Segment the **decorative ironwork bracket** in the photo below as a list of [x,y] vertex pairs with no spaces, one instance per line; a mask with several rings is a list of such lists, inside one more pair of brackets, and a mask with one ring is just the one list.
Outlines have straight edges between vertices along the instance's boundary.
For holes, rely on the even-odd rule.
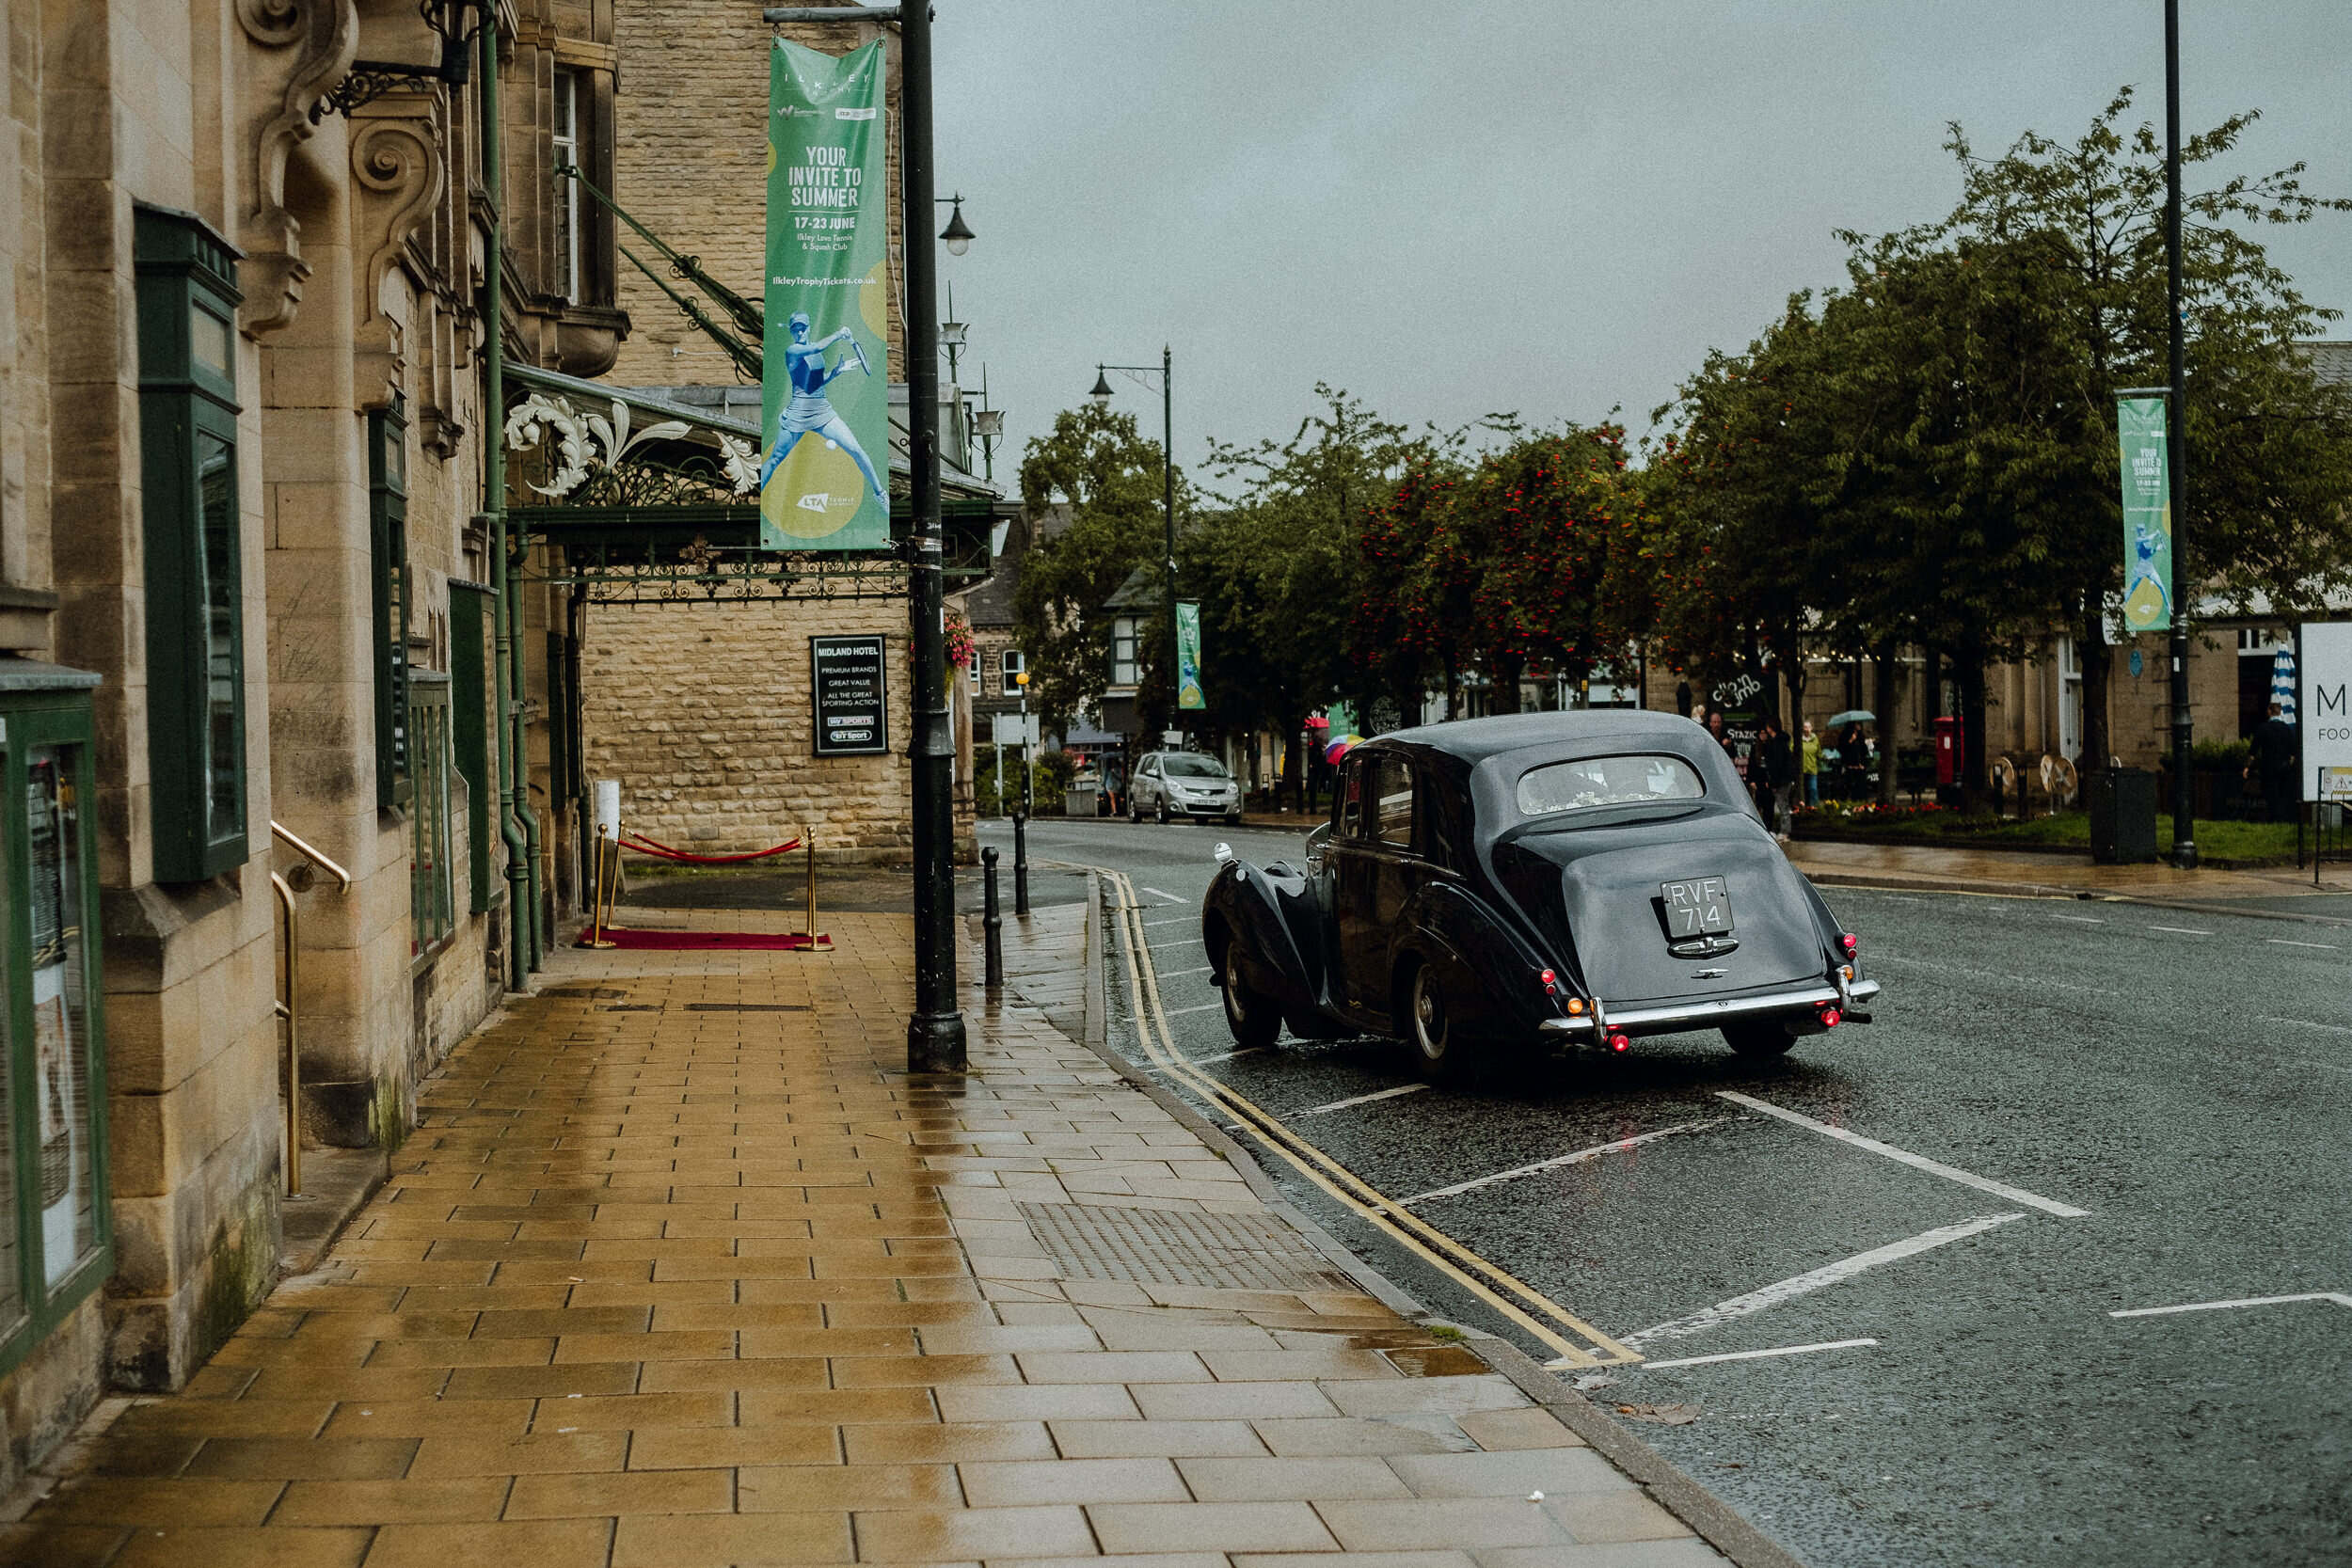
[[[482,29],[489,21],[493,0],[418,0],[418,8],[428,28],[441,40],[441,58],[437,65],[355,58],[343,79],[309,108],[310,120],[315,125],[331,110],[348,117],[356,110],[393,91],[429,92],[436,85],[456,87],[469,83],[474,48]],[[465,20],[469,11],[476,16],[469,28]]]

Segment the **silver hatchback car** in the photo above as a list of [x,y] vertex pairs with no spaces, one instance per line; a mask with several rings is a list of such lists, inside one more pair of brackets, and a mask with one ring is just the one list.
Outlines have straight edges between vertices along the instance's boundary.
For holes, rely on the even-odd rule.
[[1139,821],[1148,811],[1161,824],[1175,818],[1220,817],[1230,825],[1239,825],[1243,815],[1239,784],[1216,758],[1194,752],[1163,752],[1149,753],[1139,763],[1130,789],[1129,820]]

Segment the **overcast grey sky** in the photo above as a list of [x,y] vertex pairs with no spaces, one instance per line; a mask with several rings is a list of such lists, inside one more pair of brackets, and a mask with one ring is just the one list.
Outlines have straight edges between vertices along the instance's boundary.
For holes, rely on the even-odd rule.
[[[1206,440],[1287,436],[1327,379],[1405,422],[1457,425],[1492,410],[1589,422],[1618,407],[1636,432],[1710,346],[1743,346],[1790,291],[1841,280],[1836,227],[1881,230],[1943,214],[1958,192],[1943,126],[1958,119],[1982,153],[2028,127],[2071,139],[2123,83],[2139,87],[2139,116],[2162,124],[2161,0],[1467,0],[1457,5],[1372,0],[937,0],[939,191],[961,191],[977,243],[943,267],[972,340],[963,380],[985,359],[993,404],[1009,411],[997,478],[1012,477],[1022,445],[1090,388],[1097,359],[1156,364],[1164,341],[1175,350],[1177,459],[1197,464]],[[2309,162],[2313,191],[2352,195],[2352,5],[2343,0],[2184,0],[2184,118],[2191,133],[2244,107],[2262,109],[2238,167]],[[2352,308],[2352,215],[2273,232],[2268,243],[2314,304]],[[1158,435],[1158,396],[1114,375],[1119,401]]]

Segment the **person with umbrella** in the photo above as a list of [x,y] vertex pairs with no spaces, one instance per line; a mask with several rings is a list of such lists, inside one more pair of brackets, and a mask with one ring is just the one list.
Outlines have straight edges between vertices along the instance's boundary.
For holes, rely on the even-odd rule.
[[1870,749],[1861,728],[1863,724],[1875,722],[1875,717],[1870,711],[1855,709],[1834,715],[1828,722],[1838,731],[1836,749],[1841,780],[1841,792],[1847,800],[1860,799],[1867,793]]

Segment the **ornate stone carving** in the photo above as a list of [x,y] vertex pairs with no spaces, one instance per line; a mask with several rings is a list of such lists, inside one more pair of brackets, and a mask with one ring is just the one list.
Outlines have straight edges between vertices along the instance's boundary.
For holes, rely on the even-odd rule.
[[240,241],[246,256],[240,274],[247,296],[241,314],[245,332],[255,337],[290,325],[299,306],[301,285],[311,270],[299,254],[300,221],[287,206],[287,166],[297,147],[315,133],[310,110],[345,74],[356,53],[358,34],[357,0],[236,0],[235,14],[246,34],[265,50],[294,49],[280,83],[269,89],[253,120],[254,205],[242,227]]
[[[381,284],[408,241],[431,214],[444,189],[446,166],[438,126],[431,118],[370,118],[354,123],[351,158],[355,177],[377,198],[366,203],[372,214],[366,230],[374,241],[363,276],[365,319],[379,314]],[[373,220],[373,214],[389,206],[380,225]]]
[[302,36],[303,21],[298,0],[236,0],[235,12],[237,20],[249,38],[265,47],[278,48],[294,43]]
[[384,313],[384,283],[412,238],[430,217],[445,188],[445,165],[439,129],[427,100],[421,115],[372,114],[353,121],[350,158],[354,176],[361,192],[354,225],[354,242],[366,247],[367,261],[354,277],[358,316],[357,376],[363,404],[376,401],[378,386],[407,388],[406,343],[413,337],[429,352],[433,301],[425,289],[416,291],[408,330]]

